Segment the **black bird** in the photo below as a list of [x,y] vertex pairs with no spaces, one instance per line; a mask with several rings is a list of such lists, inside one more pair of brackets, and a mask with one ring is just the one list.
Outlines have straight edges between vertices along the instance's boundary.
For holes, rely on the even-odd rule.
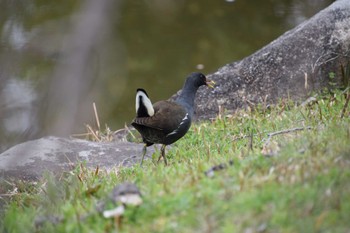
[[175,142],[186,134],[190,127],[194,111],[194,101],[196,93],[199,87],[203,85],[213,87],[214,82],[208,79],[201,73],[196,72],[189,75],[187,78],[180,94],[174,102],[165,100],[157,102],[152,106],[152,104],[145,90],[143,89],[137,89],[136,98],[136,118],[132,121],[131,125],[140,133],[145,144],[143,151],[142,159],[140,165],[142,165],[146,151],[148,146],[155,144],[162,144],[161,150],[161,154],[158,159],[158,163],[162,156],[166,166],[167,162],[165,155],[165,147]]

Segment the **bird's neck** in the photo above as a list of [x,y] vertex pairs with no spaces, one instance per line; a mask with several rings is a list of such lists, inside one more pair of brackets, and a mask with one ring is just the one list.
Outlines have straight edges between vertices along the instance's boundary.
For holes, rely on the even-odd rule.
[[183,88],[179,96],[176,100],[176,102],[183,106],[187,111],[190,114],[191,118],[193,114],[194,102],[196,94],[198,88],[193,87],[191,88]]

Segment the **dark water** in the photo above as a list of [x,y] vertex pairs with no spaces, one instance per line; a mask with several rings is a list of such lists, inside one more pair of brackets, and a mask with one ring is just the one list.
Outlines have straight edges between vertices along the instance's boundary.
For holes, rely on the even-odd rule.
[[84,1],[66,0],[57,1],[9,0],[0,0],[0,150],[20,141],[49,134],[67,135],[84,132],[86,123],[93,124],[92,102],[96,102],[101,124],[108,124],[112,130],[122,127],[134,117],[134,99],[135,89],[139,87],[145,88],[153,101],[167,98],[180,89],[187,74],[199,70],[206,74],[214,72],[221,66],[247,56],[332,3],[332,0],[222,0],[136,1],[88,0]]

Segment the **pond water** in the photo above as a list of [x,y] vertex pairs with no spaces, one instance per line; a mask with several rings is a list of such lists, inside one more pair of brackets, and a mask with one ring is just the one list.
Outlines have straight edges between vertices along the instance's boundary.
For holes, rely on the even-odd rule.
[[72,0],[48,1],[20,0],[16,1],[4,0],[0,2],[0,135],[0,151],[17,142],[46,135],[66,135],[85,132],[85,124],[95,125],[92,103],[96,103],[102,127],[107,124],[113,131],[129,123],[134,116],[135,89],[139,87],[146,89],[153,101],[168,98],[182,87],[185,76],[194,71],[200,71],[205,74],[212,73],[225,64],[244,58],[335,1],[332,0],[216,0],[182,0],[176,1],[164,0],[132,1],[94,0],[78,1]]

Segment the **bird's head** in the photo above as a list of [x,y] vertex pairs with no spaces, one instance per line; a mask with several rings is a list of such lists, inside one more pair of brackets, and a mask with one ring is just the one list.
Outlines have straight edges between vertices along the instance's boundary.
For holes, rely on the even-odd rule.
[[189,75],[186,81],[186,83],[188,82],[193,83],[194,86],[198,88],[199,87],[203,85],[205,85],[213,89],[215,82],[209,79],[203,74],[198,72],[194,72]]

